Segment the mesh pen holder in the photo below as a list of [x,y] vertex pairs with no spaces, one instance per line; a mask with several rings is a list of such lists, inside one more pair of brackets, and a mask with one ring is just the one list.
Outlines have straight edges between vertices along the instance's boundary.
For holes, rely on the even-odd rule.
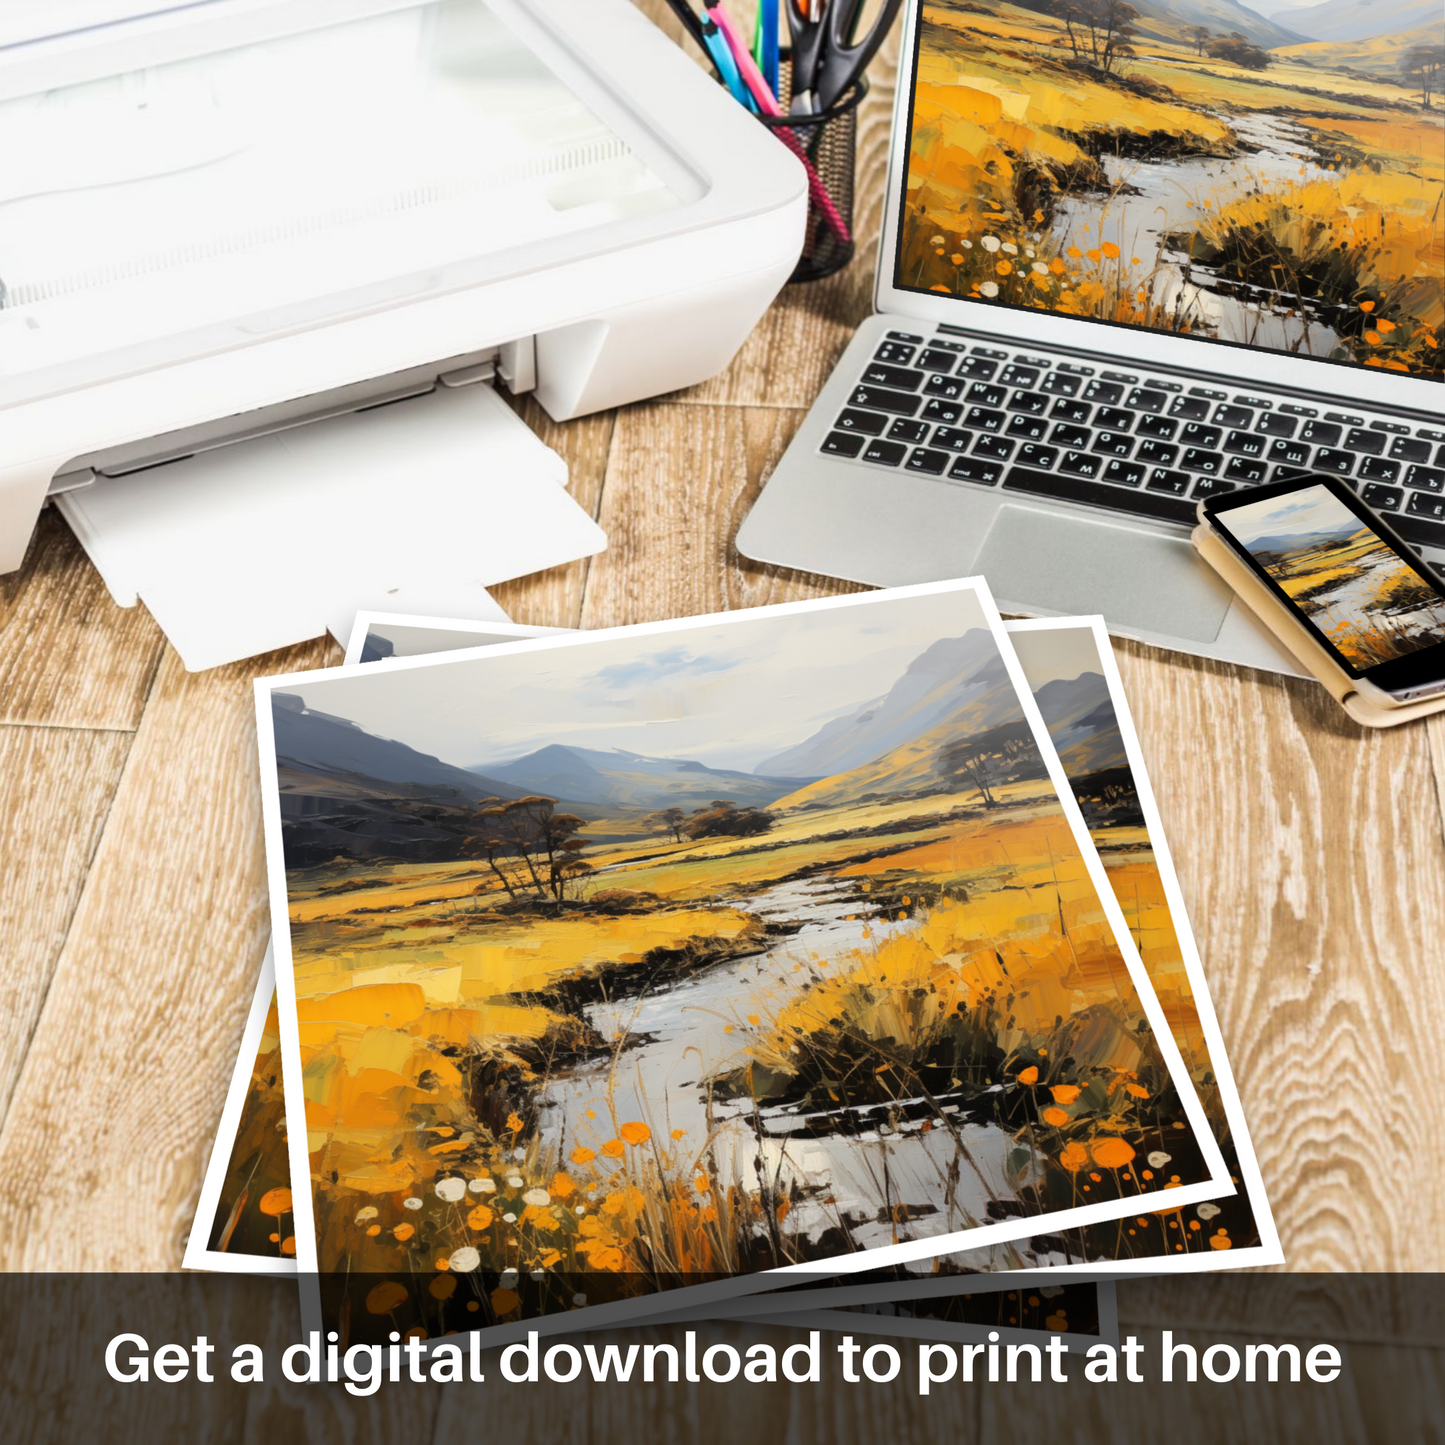
[[[823,113],[758,117],[809,169],[809,204],[804,247],[790,282],[815,281],[836,273],[849,263],[856,249],[853,233],[854,184],[858,109],[868,90],[867,78],[861,77]],[[780,68],[780,102],[786,110],[791,98],[790,67],[785,57]]]

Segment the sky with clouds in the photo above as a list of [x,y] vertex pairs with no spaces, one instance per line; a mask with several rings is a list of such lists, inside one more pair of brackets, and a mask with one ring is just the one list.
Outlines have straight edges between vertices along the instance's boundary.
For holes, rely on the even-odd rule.
[[730,618],[615,639],[544,642],[534,650],[489,651],[470,658],[444,655],[433,661],[288,684],[280,690],[302,697],[307,707],[351,720],[367,730],[463,767],[507,761],[553,743],[699,760],[712,766],[750,770],[763,759],[806,739],[825,722],[885,694],[912,661],[933,643],[988,624],[971,589],[913,597],[851,600],[844,605],[788,614]]
[[1299,492],[1264,500],[1229,510],[1218,519],[1247,547],[1262,538],[1300,536],[1331,530],[1356,530],[1361,524],[1359,519],[1324,487],[1312,487]]

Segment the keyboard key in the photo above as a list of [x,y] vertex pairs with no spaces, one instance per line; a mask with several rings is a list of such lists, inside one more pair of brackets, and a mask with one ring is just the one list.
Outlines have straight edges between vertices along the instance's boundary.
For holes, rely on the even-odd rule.
[[1100,374],[1105,380],[1119,382],[1129,385],[1136,383],[1138,379],[1137,375],[1109,370],[1105,370]]
[[1299,442],[1280,438],[1272,441],[1268,455],[1270,460],[1289,467],[1302,468],[1308,465],[1310,457],[1310,447]]
[[1232,428],[1247,428],[1253,423],[1255,414],[1253,409],[1233,404],[1222,404],[1216,408],[1213,419],[1220,426]]
[[1091,438],[1091,432],[1085,428],[1060,423],[1054,427],[1050,440],[1063,446],[1076,449],[1087,447]]
[[1008,410],[1033,415],[1042,415],[1048,410],[1049,400],[1044,394],[1037,392],[1017,391],[1008,402]]
[[1034,441],[1041,440],[1048,431],[1048,422],[1042,418],[1030,416],[1015,416],[1008,425],[1006,435]]
[[1137,411],[1156,413],[1162,411],[1169,398],[1163,392],[1142,386],[1131,391],[1126,402],[1127,406]]
[[[1193,488],[1190,494],[1194,499],[1201,499],[1233,491],[1237,489],[1234,483],[1211,477],[1201,477],[1195,481]],[[1244,463],[1248,465],[1260,465],[1255,463]]]
[[1057,449],[1051,446],[1040,446],[1029,443],[1020,448],[1017,460],[1023,465],[1039,469],[1052,469],[1057,464],[1059,453]]
[[1211,406],[1207,401],[1195,396],[1179,396],[1174,399],[1169,408],[1169,416],[1188,421],[1202,421],[1210,414]]
[[1393,461],[1374,457],[1363,459],[1359,471],[1359,477],[1366,481],[1390,483],[1397,480],[1400,470],[1400,463]]
[[948,452],[924,448],[917,448],[908,457],[907,470],[933,475],[942,475],[946,469],[951,458]]
[[1307,421],[1299,436],[1301,441],[1327,446],[1336,446],[1344,432],[1339,426],[1316,420]]
[[1044,379],[1041,389],[1049,394],[1067,397],[1073,397],[1077,395],[1081,385],[1081,380],[1078,376],[1072,375],[1060,370],[1055,370]]
[[1202,398],[1215,401],[1223,401],[1228,399],[1228,394],[1225,392],[1200,386],[1194,386],[1190,388],[1189,395],[1196,398]]
[[1139,446],[1135,454],[1137,460],[1152,465],[1169,466],[1174,462],[1178,454],[1178,447],[1152,439],[1143,441]]
[[1293,436],[1299,424],[1293,417],[1271,412],[1260,414],[1256,423],[1256,431],[1268,436],[1289,438]]
[[913,444],[918,444],[924,441],[928,436],[930,428],[927,422],[920,420],[897,418],[887,430],[888,439],[899,440]]
[[1430,546],[1438,548],[1445,548],[1445,524],[1409,516],[1403,513],[1396,513],[1391,516],[1391,525],[1406,541],[1418,546]]
[[984,435],[979,437],[975,443],[972,452],[973,456],[1003,461],[1010,457],[1014,449],[1015,443],[1009,440],[993,436]]
[[1195,520],[1195,508],[1188,500],[1145,490],[1129,490],[1075,476],[1041,472],[1015,466],[1008,473],[1004,481],[1005,489],[1100,506],[1123,512],[1186,523]]
[[976,382],[969,388],[965,399],[970,402],[989,407],[1000,407],[1009,395],[1005,387]]
[[1104,480],[1117,485],[1138,486],[1144,479],[1147,469],[1136,462],[1113,459],[1106,465],[1103,475]]
[[[1263,482],[1268,472],[1268,465],[1264,461],[1252,458],[1234,457],[1226,465],[1224,476],[1236,482],[1252,483]],[[1195,495],[1202,495],[1196,488]]]
[[1381,455],[1385,449],[1386,437],[1379,432],[1357,428],[1350,429],[1345,438],[1345,447],[1353,451],[1371,455]]
[[1410,466],[1407,471],[1404,480],[1406,485],[1410,488],[1438,493],[1445,489],[1445,470],[1420,466]]
[[1316,418],[1319,414],[1317,410],[1291,403],[1283,403],[1280,407],[1280,411],[1293,416],[1307,418]]
[[917,390],[923,383],[925,373],[916,369],[909,369],[873,361],[866,367],[861,378],[864,383],[906,390]]
[[1056,370],[1087,378],[1094,375],[1094,369],[1090,367],[1066,362],[1059,362]]
[[1445,432],[1429,428],[1417,428],[1416,435],[1423,439],[1434,442],[1445,442]]
[[1219,453],[1196,447],[1185,449],[1178,465],[1188,470],[1201,472],[1211,475],[1218,475],[1223,470],[1223,458]]
[[1321,447],[1316,452],[1313,466],[1318,469],[1344,476],[1350,475],[1353,470],[1355,459],[1354,454],[1340,449]]
[[1233,399],[1234,404],[1254,409],[1270,409],[1273,404],[1270,400],[1247,395],[1236,395]]
[[874,360],[895,365],[908,365],[913,362],[916,353],[914,346],[894,341],[885,341],[874,354]]
[[1036,384],[1040,373],[1038,368],[1016,364],[1010,364],[1004,368],[998,379],[1000,383],[1008,386],[1025,387],[1031,388]]
[[1128,432],[1135,418],[1133,413],[1125,409],[1101,405],[1096,411],[1094,417],[1094,425],[1114,432]]
[[870,386],[859,385],[849,399],[851,407],[864,408],[896,415],[912,416],[916,414],[921,404],[921,399],[916,395]]
[[1403,493],[1400,488],[1371,483],[1363,488],[1361,497],[1366,505],[1380,511],[1392,511],[1398,509],[1403,497]]
[[1180,423],[1167,417],[1146,415],[1139,418],[1135,428],[1136,435],[1165,440],[1171,440],[1175,435]]
[[924,390],[928,395],[954,400],[962,396],[966,386],[965,381],[957,377],[950,377],[940,373],[933,373],[928,378]]
[[1169,493],[1173,495],[1183,495],[1187,492],[1191,479],[1187,474],[1178,471],[1160,468],[1156,468],[1152,473],[1147,484],[1149,490]]
[[863,460],[887,466],[897,466],[902,463],[907,453],[906,445],[876,438],[869,441],[863,453]]
[[1049,415],[1058,420],[1081,424],[1087,422],[1092,413],[1092,407],[1086,403],[1067,399],[1059,399],[1054,403]]
[[1410,495],[1406,510],[1411,516],[1430,518],[1436,520],[1445,519],[1445,495],[1428,495],[1419,491]]
[[977,434],[971,431],[953,427],[942,426],[935,429],[932,440],[934,446],[957,452],[966,452]]
[[950,351],[931,347],[921,352],[916,359],[915,365],[923,370],[948,374],[953,373],[959,362],[958,356]]
[[1437,451],[1434,464],[1438,467],[1445,467],[1445,445],[1442,445],[1438,451]]
[[924,341],[924,336],[895,330],[891,330],[886,333],[887,339],[918,345]]
[[1124,394],[1124,387],[1120,384],[1099,379],[1089,381],[1083,396],[1088,400],[1108,404],[1117,403]]
[[826,436],[820,449],[825,453],[852,458],[857,457],[865,445],[866,436],[856,433],[848,433],[833,431]]
[[1127,458],[1132,452],[1134,443],[1128,436],[1110,432],[1100,432],[1094,439],[1091,450],[1098,453]]
[[1196,423],[1188,423],[1182,429],[1179,440],[1186,445],[1207,448],[1214,448],[1219,444],[1222,434],[1221,429],[1211,426],[1203,426]]
[[931,398],[926,402],[921,415],[930,421],[952,424],[957,422],[963,414],[963,407],[937,398]]
[[853,431],[872,436],[881,435],[888,426],[888,418],[882,415],[854,410],[844,410],[835,423],[835,429],[842,431]]
[[1394,435],[1409,435],[1409,429],[1405,424],[1377,419],[1370,422],[1370,429],[1384,432]]
[[958,366],[958,375],[974,379],[987,381],[992,379],[998,369],[997,361],[981,356],[975,355],[964,359]]
[[1248,457],[1261,457],[1265,452],[1266,439],[1260,435],[1244,431],[1236,430],[1229,433],[1225,440],[1223,451],[1236,455]]
[[998,432],[1002,430],[1005,420],[1005,414],[1001,411],[991,410],[976,405],[968,408],[964,417],[964,425],[986,432]]
[[[1009,355],[1007,351],[981,346],[972,346],[971,351],[974,356],[988,358],[996,360],[1007,360]],[[964,349],[963,343],[940,341],[936,344],[951,346],[960,351]]]
[[1430,460],[1431,448],[1427,441],[1397,436],[1390,445],[1388,456],[1394,460],[1415,463],[1425,463]]
[[1090,478],[1096,477],[1103,471],[1104,463],[1102,458],[1075,451],[1066,451],[1059,467],[1061,471],[1074,475]]
[[966,458],[960,457],[954,461],[948,475],[952,478],[988,485],[996,484],[1003,473],[1004,468],[1001,464],[970,457]]
[[1339,423],[1346,426],[1363,427],[1365,423],[1363,417],[1337,412],[1326,412],[1325,417],[1327,421]]

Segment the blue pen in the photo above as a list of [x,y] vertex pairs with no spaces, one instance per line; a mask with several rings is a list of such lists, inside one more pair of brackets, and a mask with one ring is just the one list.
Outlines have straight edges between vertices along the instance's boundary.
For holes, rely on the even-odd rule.
[[762,44],[758,61],[759,67],[768,86],[775,96],[779,92],[779,0],[759,0],[758,19]]
[[743,81],[728,43],[721,33],[715,21],[709,18],[702,20],[702,38],[709,55],[723,82],[738,101],[754,111],[756,107],[750,92]]

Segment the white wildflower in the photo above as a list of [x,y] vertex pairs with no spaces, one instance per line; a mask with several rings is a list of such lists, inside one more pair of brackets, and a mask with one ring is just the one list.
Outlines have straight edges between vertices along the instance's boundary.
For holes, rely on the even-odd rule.
[[1034,261],[1031,267],[1032,271],[1039,274],[1044,275],[1048,275],[1048,266],[1044,263],[1040,261]]
[[403,1200],[403,1207],[408,1210],[420,1210],[423,1206],[423,1200],[417,1197],[413,1196]]
[[448,1203],[455,1203],[461,1200],[466,1192],[466,1182],[460,1178],[450,1177],[438,1182],[435,1187],[437,1197]]
[[508,1212],[503,1215],[504,1222],[511,1224],[516,1222],[517,1216],[515,1213]]
[[1153,1151],[1147,1155],[1147,1161],[1151,1168],[1161,1169],[1171,1161],[1172,1156],[1165,1151]]
[[490,1178],[480,1178],[471,1181],[468,1186],[469,1191],[477,1194],[494,1192],[496,1187],[495,1181]]
[[465,1246],[452,1252],[448,1261],[450,1270],[454,1272],[468,1273],[476,1270],[480,1263],[480,1255],[477,1248],[470,1246]]
[[1221,1209],[1219,1205],[1209,1202],[1200,1204],[1197,1208],[1197,1213],[1200,1218],[1207,1221],[1216,1217],[1221,1213]]
[[987,297],[997,297],[999,288],[997,283],[993,281],[985,281],[978,286],[981,294]]
[[1011,255],[1018,255],[1018,250],[1016,244],[1009,242],[1003,242],[1001,246],[1002,251]]
[[986,235],[981,238],[981,244],[985,249],[991,253],[996,252],[1000,249],[1000,244],[999,239],[991,235]]
[[355,1217],[355,1223],[360,1224],[372,1220],[378,1217],[379,1210],[373,1206],[367,1206],[359,1210]]
[[507,1268],[500,1273],[499,1278],[499,1285],[504,1288],[514,1288],[518,1281],[518,1270],[515,1268]]
[[524,1181],[521,1176],[514,1175],[507,1178],[507,1183],[510,1188],[522,1188]]
[[524,1202],[528,1205],[540,1208],[551,1204],[550,1195],[546,1189],[539,1187],[527,1191],[522,1197]]

